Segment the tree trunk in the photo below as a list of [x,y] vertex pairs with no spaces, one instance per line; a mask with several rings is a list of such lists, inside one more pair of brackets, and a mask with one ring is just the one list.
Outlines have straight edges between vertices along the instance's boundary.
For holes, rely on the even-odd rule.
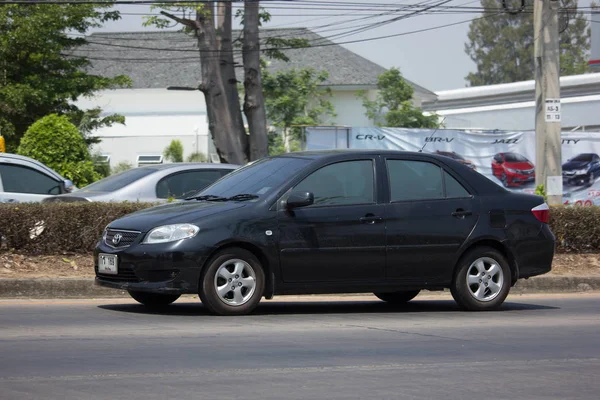
[[221,75],[227,98],[231,112],[232,120],[236,135],[239,135],[243,150],[247,158],[250,158],[249,144],[249,140],[245,130],[240,101],[235,70],[235,62],[233,53],[232,38],[232,1],[222,1],[217,4],[217,26],[219,31],[218,44],[220,59],[220,63]]
[[268,155],[267,123],[262,90],[260,63],[259,22],[259,0],[246,0],[244,7],[244,34],[243,53],[245,97],[244,104],[244,110],[248,123],[250,134],[250,159],[255,160],[264,157]]
[[214,18],[214,2],[208,2],[207,7],[199,9],[196,13],[196,19],[194,20],[179,17],[161,10],[162,14],[193,29],[197,36],[200,55],[201,73],[201,83],[199,88],[204,94],[207,110],[209,130],[220,158],[224,162],[243,165],[248,161],[240,135],[236,131],[226,93],[221,74],[219,58],[215,56],[218,52],[218,48]]
[[285,152],[288,153],[291,151],[290,138],[288,130],[288,128],[284,128],[283,130],[284,148]]

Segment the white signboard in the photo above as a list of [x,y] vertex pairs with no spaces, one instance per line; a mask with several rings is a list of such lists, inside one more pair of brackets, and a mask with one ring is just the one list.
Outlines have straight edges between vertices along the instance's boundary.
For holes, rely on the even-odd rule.
[[[396,128],[348,128],[348,148],[363,149],[387,149],[413,151],[420,151],[439,154],[451,157],[483,174],[493,181],[511,190],[534,194],[535,190],[535,131],[472,132],[453,130],[408,129]],[[600,132],[563,132],[562,136],[562,170],[563,201],[567,204],[582,205],[600,205]],[[324,149],[324,136],[329,135],[328,131],[316,127],[307,129],[306,150]],[[551,192],[560,190],[560,183],[554,178],[547,189]],[[332,140],[330,148],[346,148],[345,144],[341,147]]]
[[560,99],[546,99],[545,104],[545,122],[561,122],[561,110]]

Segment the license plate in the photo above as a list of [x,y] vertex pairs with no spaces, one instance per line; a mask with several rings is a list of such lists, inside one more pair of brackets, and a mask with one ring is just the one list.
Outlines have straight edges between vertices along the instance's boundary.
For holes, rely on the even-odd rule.
[[118,272],[117,259],[117,255],[105,254],[100,253],[98,257],[98,272],[105,274],[117,274]]

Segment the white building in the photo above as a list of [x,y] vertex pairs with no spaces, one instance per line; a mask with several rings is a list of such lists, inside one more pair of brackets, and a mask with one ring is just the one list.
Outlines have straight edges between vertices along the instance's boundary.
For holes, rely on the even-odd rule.
[[[423,110],[435,112],[444,119],[444,126],[449,129],[496,130],[518,130],[522,131],[535,129],[535,82],[531,80],[521,82],[456,89],[436,92],[437,100],[426,100],[423,104]],[[600,131],[600,73],[560,77],[561,105],[561,125],[563,131],[577,130]]]
[[[132,88],[106,91],[101,92],[92,98],[78,100],[78,107],[86,108],[102,107],[104,115],[116,113],[126,116],[126,124],[98,130],[95,134],[103,141],[96,148],[109,159],[112,165],[124,161],[137,165],[150,162],[162,162],[162,152],[174,138],[182,141],[186,156],[194,152],[207,153],[212,160],[218,159],[208,131],[206,108],[203,95],[200,91],[167,90],[168,87],[197,87],[200,80],[200,67],[196,39],[179,32],[157,32],[109,33],[92,34],[88,39],[90,44],[78,51],[78,55],[86,56],[92,64],[91,72],[103,76],[126,75],[132,79]],[[328,78],[324,85],[332,90],[331,101],[335,108],[336,116],[325,123],[341,126],[372,126],[372,122],[366,117],[362,101],[356,95],[357,91],[364,90],[372,99],[376,93],[377,77],[386,69],[306,29],[295,28],[261,31],[261,36],[307,38],[313,47],[284,51],[290,62],[271,61],[267,67],[272,72],[294,68],[312,68],[316,71],[327,71]],[[409,81],[415,90],[414,101],[417,105],[436,99],[435,94]],[[243,69],[239,68],[238,82],[242,80]]]

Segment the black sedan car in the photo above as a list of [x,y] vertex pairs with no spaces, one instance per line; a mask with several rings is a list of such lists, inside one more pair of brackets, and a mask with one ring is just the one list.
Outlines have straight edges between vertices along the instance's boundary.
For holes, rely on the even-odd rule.
[[448,287],[460,307],[469,310],[490,310],[499,308],[516,280],[550,272],[554,251],[554,237],[548,226],[549,209],[541,197],[508,191],[466,166],[449,158],[432,154],[386,151],[328,151],[296,153],[262,159],[232,172],[187,201],[155,207],[126,216],[109,224],[95,251],[96,281],[99,285],[128,291],[140,303],[152,307],[169,305],[182,294],[199,294],[202,302],[211,312],[225,315],[250,313],[263,297],[270,299],[275,295],[321,293],[372,292],[386,302],[397,304],[409,301],[422,290],[441,290]]
[[568,184],[583,185],[592,185],[595,181],[597,177],[600,177],[600,156],[593,153],[584,153],[576,156],[569,160],[564,164],[562,166],[563,182]]

